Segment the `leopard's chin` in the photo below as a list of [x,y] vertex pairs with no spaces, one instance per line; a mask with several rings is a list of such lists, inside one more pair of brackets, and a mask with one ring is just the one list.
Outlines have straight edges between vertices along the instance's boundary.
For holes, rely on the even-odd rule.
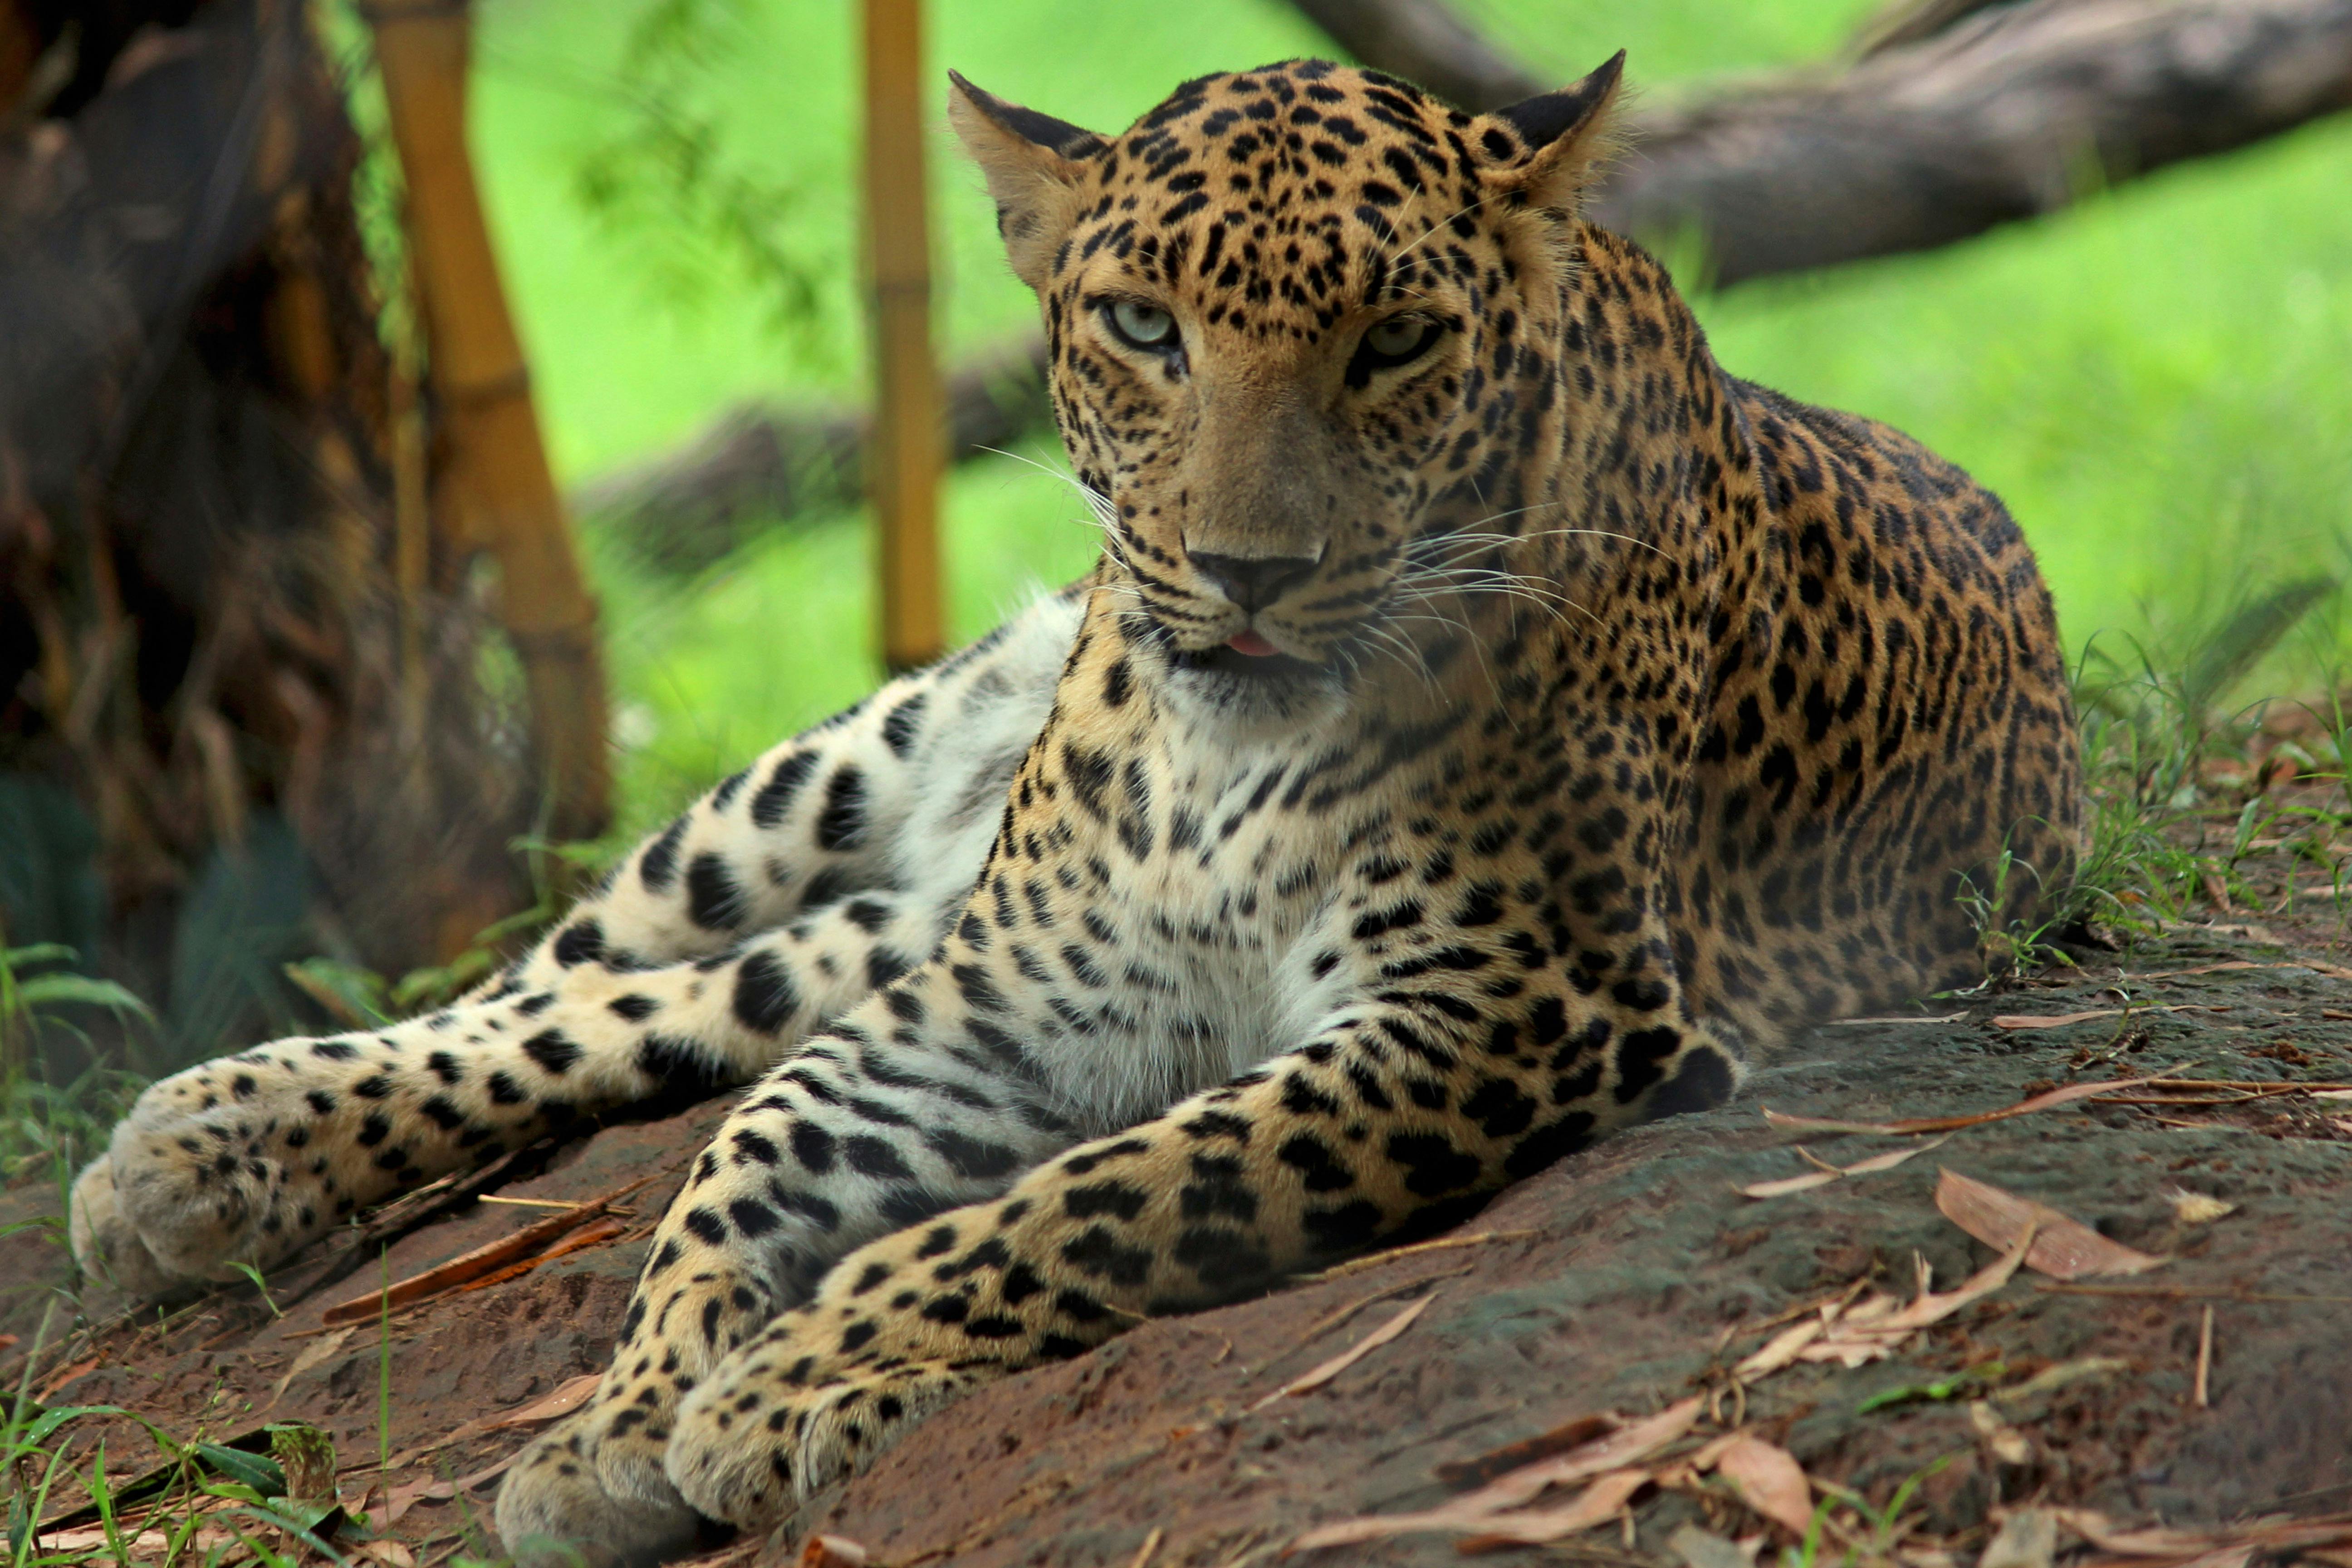
[[1324,666],[1279,652],[1263,653],[1244,652],[1228,643],[1202,650],[1171,649],[1171,663],[1178,670],[1212,673],[1242,681],[1278,683],[1310,679],[1324,674]]
[[1345,703],[1345,679],[1337,667],[1280,653],[1255,655],[1223,645],[1202,650],[1189,650],[1171,646],[1166,648],[1169,689],[1181,704],[1214,721],[1220,728],[1240,727],[1248,732],[1267,725],[1289,731],[1323,721]]

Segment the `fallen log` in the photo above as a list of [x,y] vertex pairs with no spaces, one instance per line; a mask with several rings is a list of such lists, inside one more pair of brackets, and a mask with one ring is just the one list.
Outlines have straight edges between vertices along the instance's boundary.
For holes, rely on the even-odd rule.
[[[724,556],[749,534],[796,514],[856,506],[864,495],[870,416],[861,408],[779,410],[753,403],[730,410],[684,449],[593,483],[574,495],[572,513],[619,529],[647,563],[678,572],[695,571]],[[1044,341],[1033,337],[977,356],[948,374],[942,388],[949,457],[954,462],[1013,444],[1049,420]]]

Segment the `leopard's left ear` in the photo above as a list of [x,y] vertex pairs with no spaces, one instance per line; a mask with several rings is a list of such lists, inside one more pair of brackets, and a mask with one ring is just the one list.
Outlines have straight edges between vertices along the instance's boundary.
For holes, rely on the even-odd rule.
[[1525,100],[1476,119],[1470,127],[1469,141],[1486,162],[1485,181],[1496,194],[1520,198],[1513,204],[1573,216],[1599,163],[1613,149],[1612,112],[1620,90],[1626,53],[1622,50],[1581,80],[1557,92]]
[[982,170],[996,208],[999,229],[1015,274],[1033,289],[1042,289],[1051,271],[1053,258],[1079,209],[1078,191],[1088,160],[1103,152],[1108,143],[1097,134],[995,97],[950,70],[950,121],[967,151]]

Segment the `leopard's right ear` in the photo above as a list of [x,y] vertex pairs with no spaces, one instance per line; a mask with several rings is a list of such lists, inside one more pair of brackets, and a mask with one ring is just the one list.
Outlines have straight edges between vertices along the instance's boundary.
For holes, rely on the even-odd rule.
[[1015,274],[1033,289],[1042,289],[1050,273],[1055,254],[1080,210],[1079,191],[1088,160],[1103,152],[1108,143],[1097,134],[994,97],[950,70],[950,121],[963,144],[983,173],[996,208],[999,229]]

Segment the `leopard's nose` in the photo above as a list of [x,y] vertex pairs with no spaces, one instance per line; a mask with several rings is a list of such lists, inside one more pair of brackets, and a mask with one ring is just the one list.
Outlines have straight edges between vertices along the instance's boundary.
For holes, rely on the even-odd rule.
[[1240,609],[1254,613],[1269,605],[1313,573],[1318,563],[1318,558],[1285,556],[1241,557],[1193,551],[1189,557],[1197,571]]

